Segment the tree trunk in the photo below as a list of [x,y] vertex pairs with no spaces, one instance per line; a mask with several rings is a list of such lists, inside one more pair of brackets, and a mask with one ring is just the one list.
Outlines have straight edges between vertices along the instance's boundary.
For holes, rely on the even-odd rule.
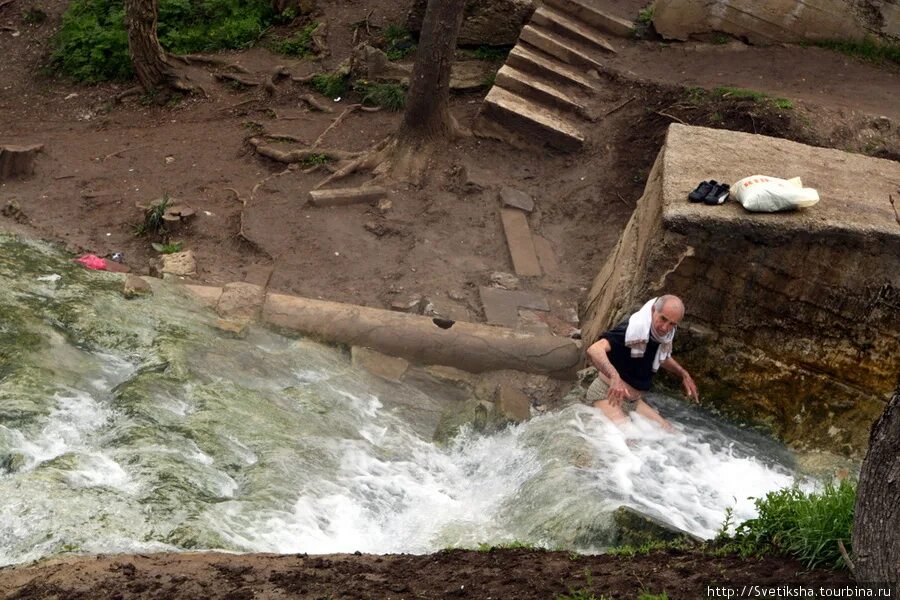
[[862,466],[856,500],[852,538],[852,546],[854,557],[854,574],[858,582],[891,582],[896,588],[900,587],[900,387],[897,387],[883,414],[875,423],[871,431],[868,450]]
[[140,84],[145,90],[150,91],[165,82],[171,69],[164,52],[158,41],[157,30],[158,0],[125,0],[126,18],[128,33],[129,46],[135,71]]
[[424,17],[416,59],[411,77],[404,118],[397,135],[399,145],[419,145],[426,141],[449,136],[455,132],[456,125],[449,111],[449,87],[451,68],[455,58],[456,43],[462,21],[465,0],[429,0]]

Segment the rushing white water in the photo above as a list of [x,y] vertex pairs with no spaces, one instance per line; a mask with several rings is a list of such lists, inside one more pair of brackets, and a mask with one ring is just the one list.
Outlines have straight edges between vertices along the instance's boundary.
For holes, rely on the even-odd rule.
[[440,414],[453,404],[404,385],[390,384],[352,368],[344,355],[334,349],[256,329],[244,340],[232,339],[212,326],[212,319],[173,289],[158,283],[153,297],[126,303],[109,285],[110,275],[82,273],[48,251],[15,246],[13,254],[32,257],[30,272],[0,261],[0,273],[7,283],[0,298],[0,466],[0,564],[17,563],[60,552],[128,552],[212,548],[234,551],[313,552],[428,552],[447,547],[516,541],[589,551],[601,550],[610,541],[613,511],[623,504],[705,538],[715,534],[730,507],[739,521],[754,516],[751,498],[794,482],[787,454],[771,443],[661,396],[653,398],[679,429],[670,435],[637,416],[624,429],[614,426],[592,407],[572,406],[488,436],[463,432],[446,448],[430,440]]

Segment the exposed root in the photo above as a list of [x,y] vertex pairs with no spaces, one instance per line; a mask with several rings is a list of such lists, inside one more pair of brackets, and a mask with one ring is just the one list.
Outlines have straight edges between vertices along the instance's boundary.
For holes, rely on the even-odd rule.
[[226,66],[230,64],[226,61],[218,58],[194,54],[169,54],[168,57],[179,61],[187,65],[191,65],[195,63],[199,63],[217,66]]
[[226,73],[214,73],[213,76],[217,79],[221,81],[232,81],[246,87],[251,87],[258,86],[261,84],[257,81],[247,79],[234,74]]
[[137,85],[130,88],[116,95],[112,100],[113,104],[118,103],[122,100],[127,97],[134,96],[142,94],[144,90],[141,86]]
[[263,137],[269,140],[278,141],[288,141],[298,143],[306,143],[302,140],[294,136],[287,134],[263,134]]
[[313,148],[317,147],[324,139],[327,134],[341,123],[348,115],[361,107],[361,104],[354,104],[347,107],[317,138],[311,146]]
[[297,77],[291,76],[291,80],[293,83],[306,84],[312,81],[319,73],[313,73],[305,76]]
[[334,112],[332,108],[326,104],[316,98],[310,94],[304,94],[299,98],[304,102],[311,108],[323,112],[330,113]]
[[360,170],[372,170],[384,163],[386,157],[393,148],[396,142],[391,136],[383,140],[364,153],[361,153],[356,159],[352,160],[313,186],[313,190],[319,189],[330,183],[344,178]]
[[296,149],[289,151],[283,151],[264,145],[260,138],[252,138],[247,141],[255,150],[260,155],[285,164],[300,163],[314,156],[318,157],[323,155],[332,160],[353,160],[361,156],[361,153],[319,148]]
[[264,85],[267,93],[270,95],[274,95],[277,90],[276,83],[281,79],[287,77],[292,77],[290,72],[284,65],[278,65],[273,69]]

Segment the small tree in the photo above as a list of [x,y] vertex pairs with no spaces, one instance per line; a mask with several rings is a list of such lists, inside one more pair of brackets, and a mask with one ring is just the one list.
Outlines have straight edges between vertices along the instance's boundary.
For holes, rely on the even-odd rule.
[[[134,69],[141,87],[148,92],[163,86],[182,91],[196,91],[196,87],[188,82],[169,61],[169,57],[159,43],[157,34],[158,0],[125,0],[126,22],[129,46]],[[130,89],[126,94],[135,91]]]
[[861,582],[889,582],[900,589],[900,386],[894,392],[882,415],[872,427],[868,449],[862,466],[855,505],[852,538],[854,576]]

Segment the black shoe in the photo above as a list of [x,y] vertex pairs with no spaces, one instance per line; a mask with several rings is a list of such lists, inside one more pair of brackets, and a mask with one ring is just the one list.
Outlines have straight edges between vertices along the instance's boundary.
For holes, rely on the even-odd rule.
[[714,179],[711,181],[703,181],[688,196],[690,202],[694,202],[694,203],[703,201],[706,196],[716,187],[717,183]]
[[703,202],[708,205],[718,205],[723,203],[728,199],[730,186],[724,183],[716,185],[704,198]]

